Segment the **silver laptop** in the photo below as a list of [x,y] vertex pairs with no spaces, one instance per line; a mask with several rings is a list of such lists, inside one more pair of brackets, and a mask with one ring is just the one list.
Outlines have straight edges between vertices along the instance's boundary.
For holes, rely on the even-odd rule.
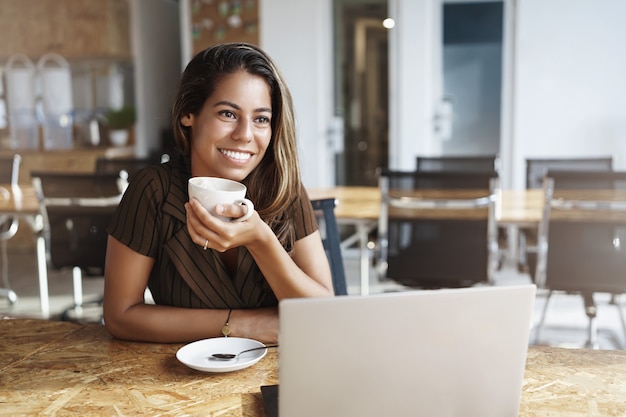
[[516,417],[518,413],[535,293],[535,285],[524,285],[406,292],[375,295],[311,299],[291,299],[280,302],[280,336],[278,409],[280,417],[366,417],[370,416],[497,417]]

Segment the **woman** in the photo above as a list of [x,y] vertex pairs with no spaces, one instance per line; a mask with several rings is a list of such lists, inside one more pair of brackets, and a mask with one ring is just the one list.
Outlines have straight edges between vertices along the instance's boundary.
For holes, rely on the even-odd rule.
[[[104,324],[113,336],[124,339],[161,342],[182,342],[226,335],[251,338],[270,343],[278,340],[278,301],[287,298],[333,295],[331,275],[311,205],[300,179],[293,108],[290,93],[280,73],[270,58],[256,46],[241,43],[216,45],[198,54],[188,65],[181,78],[172,113],[175,137],[181,156],[168,163],[145,169],[133,177],[110,226],[105,271]],[[240,222],[225,222],[213,216],[195,200],[188,201],[187,182],[192,176],[216,176],[242,182],[248,187],[248,196],[257,209],[250,219]],[[215,209],[222,216],[236,218],[245,214],[245,206],[221,205]],[[147,286],[156,304],[146,304],[143,297]]]

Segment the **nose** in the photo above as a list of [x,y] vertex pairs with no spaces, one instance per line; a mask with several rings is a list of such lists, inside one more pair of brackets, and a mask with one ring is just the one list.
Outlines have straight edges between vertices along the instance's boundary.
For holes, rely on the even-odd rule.
[[240,120],[237,125],[232,135],[233,139],[238,140],[252,141],[253,135],[253,129],[252,122],[247,120]]

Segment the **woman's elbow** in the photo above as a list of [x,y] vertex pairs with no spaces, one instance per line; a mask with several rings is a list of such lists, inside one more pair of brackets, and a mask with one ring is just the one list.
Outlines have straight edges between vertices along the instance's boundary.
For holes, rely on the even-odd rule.
[[127,325],[125,321],[121,315],[112,313],[112,312],[107,310],[105,306],[103,313],[103,322],[104,326],[110,335],[117,339],[128,340],[136,340],[132,336],[132,332],[128,331]]

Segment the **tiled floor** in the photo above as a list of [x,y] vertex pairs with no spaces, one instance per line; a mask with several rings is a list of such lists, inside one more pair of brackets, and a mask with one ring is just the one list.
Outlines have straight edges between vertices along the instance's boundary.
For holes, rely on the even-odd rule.
[[[532,343],[574,347],[583,347],[587,338],[587,319],[585,315],[581,298],[573,295],[557,294],[552,296],[545,324],[540,339]],[[15,305],[10,305],[6,299],[0,299],[0,316],[41,317],[39,304],[37,271],[34,250],[9,248],[9,272],[10,284],[20,298]],[[610,303],[609,295],[600,294],[596,296],[598,308],[599,347],[603,349],[620,349],[626,347],[626,340],[618,312],[618,307],[626,314],[625,300],[621,302],[621,307]],[[72,304],[72,276],[70,269],[58,271],[49,270],[49,283],[51,319],[59,319],[62,312]],[[359,276],[359,263],[355,252],[344,253],[349,294],[356,294],[360,293]],[[518,273],[516,268],[505,265],[496,277],[496,285],[511,285],[530,282],[527,275]],[[103,290],[103,277],[83,277],[83,287],[86,301],[99,299]],[[371,270],[370,293],[405,290],[406,289],[392,282],[379,282]],[[537,323],[546,300],[546,292],[539,290],[536,301],[534,322]],[[100,309],[87,308],[84,313],[88,320],[98,319]]]

